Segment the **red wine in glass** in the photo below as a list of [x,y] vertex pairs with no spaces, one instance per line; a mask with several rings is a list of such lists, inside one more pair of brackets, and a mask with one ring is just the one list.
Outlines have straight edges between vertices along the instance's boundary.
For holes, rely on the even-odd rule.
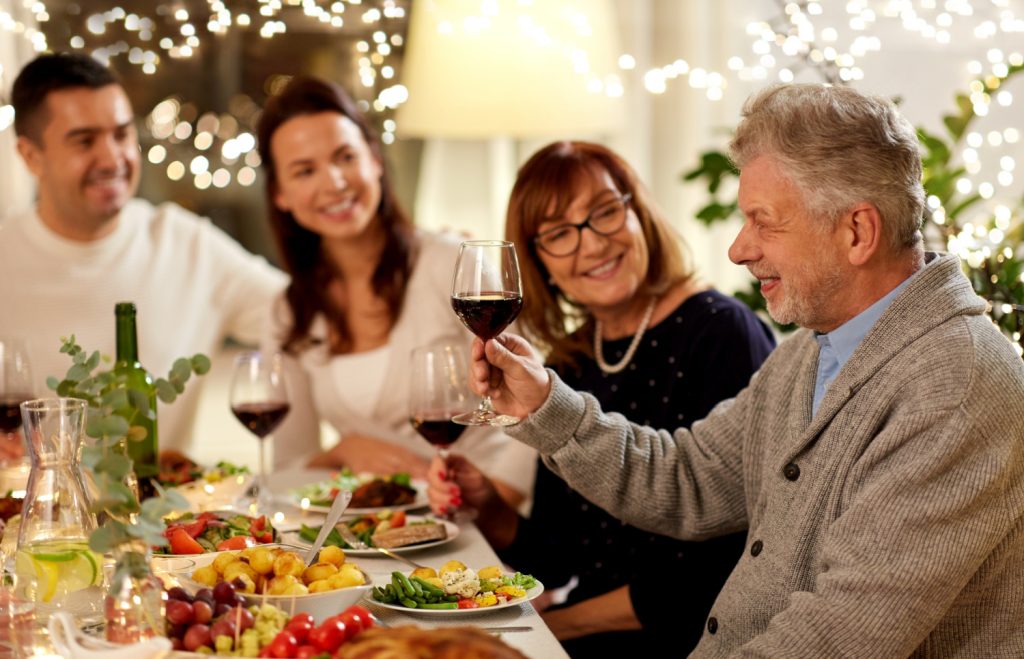
[[264,403],[241,403],[232,405],[232,411],[236,418],[251,432],[261,439],[273,432],[286,416],[290,409],[290,405],[285,402],[268,402]]
[[425,439],[430,443],[441,448],[447,448],[457,440],[467,427],[453,422],[452,417],[462,411],[456,410],[447,412],[433,413],[428,412],[421,415],[411,416],[410,421],[414,429]]
[[0,394],[0,433],[13,433],[22,425],[22,417],[20,409],[20,404],[25,401],[30,400],[34,397],[28,393],[22,394],[13,393],[11,394]]
[[478,294],[470,293],[461,293],[452,297],[451,302],[455,313],[471,332],[485,341],[497,337],[518,315],[523,305],[522,294],[502,291],[487,291]]

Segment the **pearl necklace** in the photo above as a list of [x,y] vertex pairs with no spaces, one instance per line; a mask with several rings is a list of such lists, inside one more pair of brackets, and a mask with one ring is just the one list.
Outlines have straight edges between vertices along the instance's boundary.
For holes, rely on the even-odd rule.
[[601,321],[597,320],[595,324],[594,347],[595,358],[600,370],[607,374],[615,374],[623,371],[630,362],[639,346],[645,332],[651,319],[657,301],[654,297],[647,307],[643,317],[631,343],[622,359],[614,365],[609,365],[604,359],[603,353],[602,330]]

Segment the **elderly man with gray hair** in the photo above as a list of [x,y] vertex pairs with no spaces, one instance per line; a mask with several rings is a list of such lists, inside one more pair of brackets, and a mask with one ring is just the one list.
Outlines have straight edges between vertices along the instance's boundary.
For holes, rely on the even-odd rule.
[[924,207],[920,158],[914,130],[890,102],[844,87],[789,85],[769,88],[749,99],[730,150],[741,172],[739,202],[745,222],[728,255],[758,278],[772,317],[806,327],[776,349],[745,389],[688,430],[657,431],[602,412],[593,397],[573,391],[543,367],[526,341],[510,334],[474,346],[473,380],[478,393],[490,393],[499,412],[524,418],[510,433],[539,450],[548,464],[574,488],[628,523],[691,541],[748,529],[747,549],[717,599],[694,657],[1022,657],[1024,646],[1024,364],[993,325],[954,256],[925,252],[919,230]]

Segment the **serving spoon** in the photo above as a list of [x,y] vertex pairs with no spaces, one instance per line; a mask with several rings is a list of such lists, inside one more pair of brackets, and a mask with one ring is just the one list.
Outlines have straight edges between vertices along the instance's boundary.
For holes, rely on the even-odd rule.
[[316,557],[323,545],[332,528],[334,528],[352,500],[353,492],[346,490],[342,490],[338,492],[322,526],[313,544],[305,556],[305,563],[308,567]]

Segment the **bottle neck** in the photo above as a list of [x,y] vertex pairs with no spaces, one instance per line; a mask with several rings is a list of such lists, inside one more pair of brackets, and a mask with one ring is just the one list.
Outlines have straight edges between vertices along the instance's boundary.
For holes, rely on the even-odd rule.
[[138,356],[136,325],[134,314],[126,314],[124,315],[118,315],[116,319],[116,360],[119,362],[125,362],[134,363],[139,361]]

